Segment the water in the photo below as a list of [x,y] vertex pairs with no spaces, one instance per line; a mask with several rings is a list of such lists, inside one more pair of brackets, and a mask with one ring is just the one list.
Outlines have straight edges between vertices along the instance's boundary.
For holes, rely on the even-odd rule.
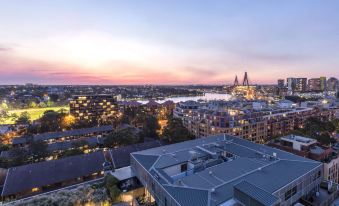
[[[190,96],[176,97],[172,97],[166,98],[162,100],[156,100],[156,102],[161,103],[162,103],[169,100],[174,101],[172,102],[177,103],[179,102],[193,100],[191,101],[203,100],[207,101],[212,100],[229,100],[231,97],[232,96],[228,94],[210,93],[206,93],[202,96]],[[144,104],[148,102],[148,100],[141,100],[137,101],[143,104]]]

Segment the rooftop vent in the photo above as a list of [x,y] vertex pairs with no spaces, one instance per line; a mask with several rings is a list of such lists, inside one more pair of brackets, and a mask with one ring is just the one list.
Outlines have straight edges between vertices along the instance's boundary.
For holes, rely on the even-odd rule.
[[273,152],[273,156],[276,160],[277,156],[277,153]]
[[178,183],[179,185],[183,185],[183,181],[181,180],[179,180]]

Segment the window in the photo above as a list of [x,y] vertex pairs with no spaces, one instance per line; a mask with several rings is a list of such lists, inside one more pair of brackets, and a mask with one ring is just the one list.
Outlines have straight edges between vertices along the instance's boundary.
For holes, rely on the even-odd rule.
[[285,200],[288,200],[289,199],[297,193],[297,186],[294,186],[292,189],[288,190],[285,194]]
[[187,171],[187,163],[183,164],[181,166],[181,172],[183,172]]

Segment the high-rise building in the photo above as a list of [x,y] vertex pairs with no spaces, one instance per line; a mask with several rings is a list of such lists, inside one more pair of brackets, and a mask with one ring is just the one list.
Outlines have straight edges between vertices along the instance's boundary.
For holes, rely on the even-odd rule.
[[278,79],[278,86],[277,84],[278,88],[283,88],[285,85],[285,80],[283,79]]
[[326,82],[326,77],[320,77],[320,87],[321,91],[325,91],[327,89]]
[[308,80],[308,90],[311,91],[315,92],[320,91],[321,91],[321,82],[320,78],[312,78]]
[[296,78],[296,82],[295,91],[300,92],[305,92],[307,89],[307,78]]
[[288,90],[290,93],[297,92],[305,92],[307,88],[307,78],[287,78],[287,84]]
[[338,79],[334,78],[336,77],[332,77],[328,79],[327,82],[327,90],[330,91],[336,91],[336,89],[338,86]]
[[296,78],[290,78],[292,77],[288,78],[287,79],[287,83],[288,93],[293,93],[295,89],[296,83]]
[[116,97],[113,95],[75,95],[70,102],[70,114],[74,116],[78,120],[82,120],[94,123],[101,122],[113,118],[118,114],[117,110],[118,110]]

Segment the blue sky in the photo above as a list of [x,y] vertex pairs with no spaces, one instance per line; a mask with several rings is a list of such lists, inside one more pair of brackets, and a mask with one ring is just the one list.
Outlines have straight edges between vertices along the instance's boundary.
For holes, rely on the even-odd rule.
[[135,1],[123,0],[119,1],[61,0],[50,1],[34,0],[0,0],[0,69],[1,73],[0,82],[4,84],[32,82],[45,84],[49,83],[62,84],[66,83],[83,84],[93,83],[104,84],[182,84],[201,83],[212,84],[231,83],[236,74],[241,76],[244,71],[248,72],[253,83],[275,83],[277,78],[285,78],[291,76],[317,77],[322,76],[339,76],[339,1],[304,0],[266,1],[247,0],[219,1],[180,0]]

